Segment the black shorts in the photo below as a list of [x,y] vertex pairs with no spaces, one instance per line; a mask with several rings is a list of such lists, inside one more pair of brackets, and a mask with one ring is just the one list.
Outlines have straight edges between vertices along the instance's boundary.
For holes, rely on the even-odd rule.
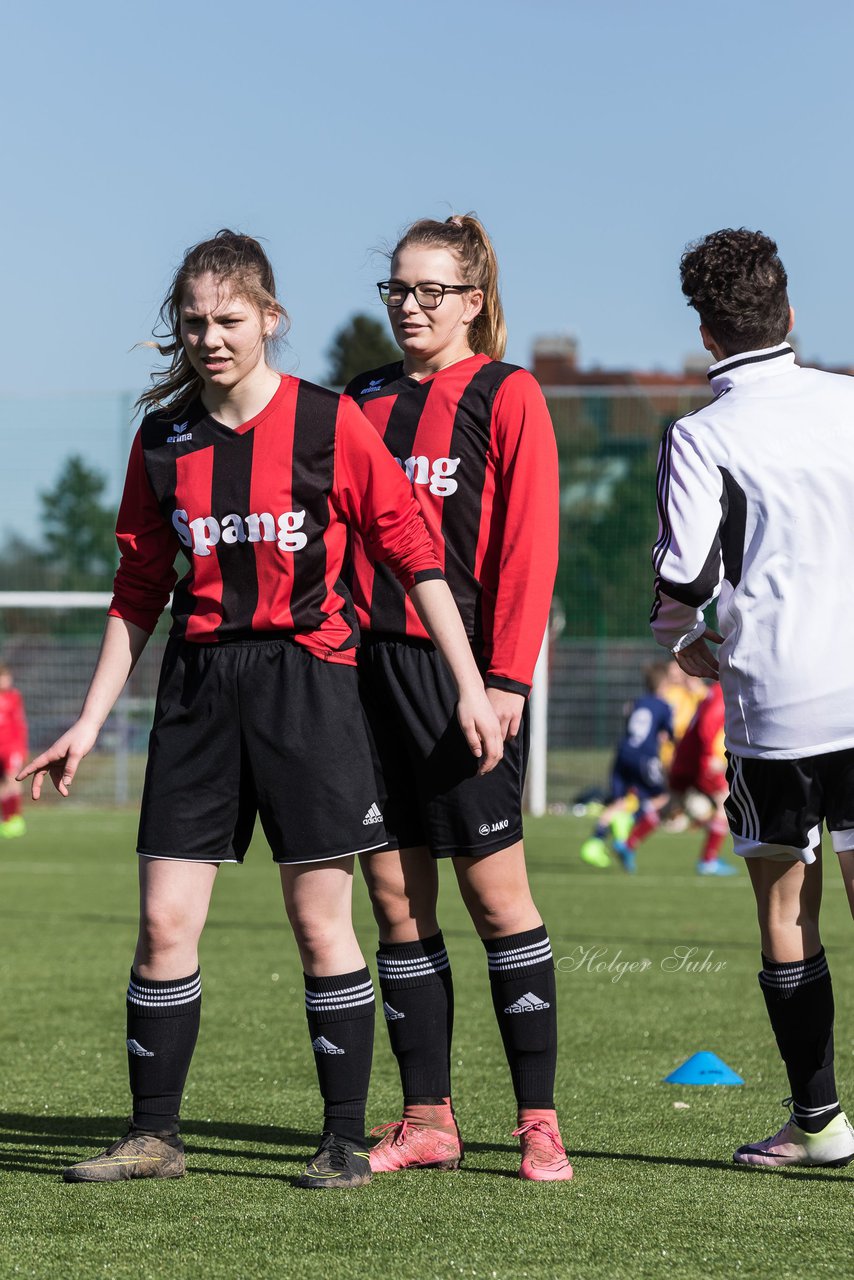
[[139,829],[138,853],[151,857],[210,862],[241,862],[249,845],[258,813],[276,863],[296,864],[317,862],[387,847],[355,667],[320,661],[290,639],[274,638],[205,645],[170,639],[164,658],[150,743]]
[[820,755],[791,760],[760,759],[728,755],[727,780],[730,789],[725,805],[736,853],[744,857],[755,856],[812,863],[815,859],[812,851],[821,841],[822,823],[826,821],[835,852],[854,849],[854,748]]
[[522,840],[522,798],[529,743],[528,711],[526,707],[519,737],[504,744],[504,758],[492,772],[482,776],[456,718],[457,690],[446,665],[430,642],[368,639],[358,653],[365,710],[373,733],[382,811],[391,849],[427,846],[435,857],[489,855]]

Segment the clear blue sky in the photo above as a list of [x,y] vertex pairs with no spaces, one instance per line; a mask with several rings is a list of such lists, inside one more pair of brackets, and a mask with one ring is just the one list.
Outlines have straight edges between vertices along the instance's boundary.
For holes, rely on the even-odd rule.
[[845,3],[723,3],[538,0],[480,3],[235,3],[59,4],[11,6],[3,25],[5,296],[2,390],[137,387],[148,356],[127,349],[148,335],[159,301],[184,247],[225,224],[266,237],[293,322],[292,357],[307,378],[322,376],[330,333],[356,308],[380,313],[373,286],[383,267],[368,251],[415,216],[476,208],[492,232],[501,257],[513,359],[525,360],[536,332],[573,330],[590,362],[675,366],[694,345],[692,321],[677,291],[676,260],[685,241],[722,224],[758,226],[777,236],[791,276],[803,348],[828,360],[854,359],[851,310],[852,78],[854,7]]
[[[373,285],[385,268],[369,251],[415,217],[475,208],[491,231],[500,255],[512,360],[526,362],[537,333],[574,332],[585,363],[674,368],[698,349],[693,318],[678,293],[677,262],[684,242],[721,225],[758,226],[776,237],[789,272],[802,352],[831,362],[854,362],[851,295],[853,6],[845,3],[638,1],[523,0],[331,3],[150,2],[144,5],[50,2],[7,9],[0,62],[3,149],[4,305],[0,394],[140,389],[151,357],[130,347],[148,336],[170,275],[186,246],[226,224],[266,238],[293,326],[284,367],[321,380],[330,335],[356,309],[382,316]],[[8,459],[14,417],[4,410],[0,430]]]

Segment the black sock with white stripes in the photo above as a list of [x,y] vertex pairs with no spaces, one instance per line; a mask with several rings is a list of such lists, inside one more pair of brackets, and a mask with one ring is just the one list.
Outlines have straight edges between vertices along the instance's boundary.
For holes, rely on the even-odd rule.
[[762,955],[763,968],[758,976],[777,1043],[787,1071],[791,1090],[793,1118],[805,1132],[817,1133],[840,1112],[835,1081],[833,1032],[834,1004],[831,979],[823,947],[816,955],[799,962],[776,963]]
[[438,1105],[450,1096],[450,1050],[453,1022],[453,988],[451,971],[442,932],[425,939],[403,944],[379,944],[377,963],[383,1006],[392,1050],[398,1063],[405,1104]]
[[326,977],[304,975],[307,1018],[324,1106],[323,1132],[331,1132],[365,1145],[365,1115],[373,1048],[375,1008],[374,992],[369,970],[365,967],[350,973]]
[[133,1097],[133,1126],[146,1131],[177,1134],[181,1098],[199,1030],[201,1001],[201,985],[200,970],[185,978],[167,981],[156,981],[140,978],[132,968],[127,995],[127,1040],[130,1086]]
[[483,941],[487,953],[493,1002],[512,1078],[518,1107],[553,1109],[557,1046],[556,991],[554,966],[548,934],[544,925],[535,929],[498,939]]

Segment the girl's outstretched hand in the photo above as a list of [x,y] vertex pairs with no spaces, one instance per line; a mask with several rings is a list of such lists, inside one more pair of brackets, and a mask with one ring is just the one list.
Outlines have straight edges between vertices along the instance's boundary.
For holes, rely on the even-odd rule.
[[17,773],[17,780],[21,782],[32,775],[31,795],[34,801],[39,799],[45,777],[49,774],[56,789],[62,796],[67,797],[78,767],[83,758],[90,752],[97,740],[99,729],[79,718],[54,744],[32,760]]

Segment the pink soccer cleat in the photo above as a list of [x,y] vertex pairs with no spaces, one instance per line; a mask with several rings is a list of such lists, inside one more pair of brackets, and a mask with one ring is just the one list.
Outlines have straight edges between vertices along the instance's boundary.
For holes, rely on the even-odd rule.
[[573,1171],[560,1137],[555,1117],[554,1125],[547,1119],[534,1119],[520,1124],[512,1134],[519,1137],[522,1157],[519,1177],[525,1180],[540,1181],[567,1181],[572,1179]]
[[819,1133],[810,1133],[801,1129],[791,1117],[778,1133],[764,1140],[742,1146],[733,1155],[734,1162],[739,1165],[767,1168],[777,1168],[791,1165],[808,1166],[842,1167],[854,1160],[854,1132],[844,1112],[834,1117]]
[[371,1131],[374,1136],[382,1135],[379,1142],[370,1150],[371,1172],[388,1172],[411,1168],[446,1170],[458,1170],[463,1154],[463,1145],[452,1109],[449,1103],[435,1106],[407,1106],[402,1120],[378,1126]]

